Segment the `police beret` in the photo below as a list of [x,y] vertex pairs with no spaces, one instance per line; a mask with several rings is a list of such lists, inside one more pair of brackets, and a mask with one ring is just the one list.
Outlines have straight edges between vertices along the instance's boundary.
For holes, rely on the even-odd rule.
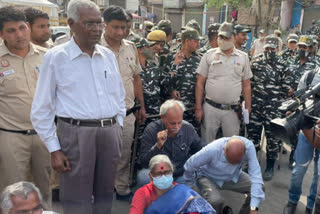
[[166,39],[166,33],[164,31],[160,30],[156,30],[151,32],[150,32],[147,37],[149,44],[154,44],[158,42],[164,42]]

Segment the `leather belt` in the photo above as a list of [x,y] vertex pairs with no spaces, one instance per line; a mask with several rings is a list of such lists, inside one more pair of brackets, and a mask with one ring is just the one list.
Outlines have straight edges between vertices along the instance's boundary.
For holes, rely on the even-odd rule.
[[223,110],[238,110],[240,106],[237,104],[233,105],[225,104],[220,104],[206,98],[205,101],[210,105],[216,108]]
[[115,117],[98,120],[82,120],[69,118],[59,117],[57,118],[63,121],[72,125],[80,126],[93,127],[103,127],[115,125],[116,121]]
[[34,129],[28,130],[20,130],[22,131],[18,130],[9,130],[1,128],[0,129],[1,130],[7,132],[17,133],[27,135],[36,135],[37,133]]

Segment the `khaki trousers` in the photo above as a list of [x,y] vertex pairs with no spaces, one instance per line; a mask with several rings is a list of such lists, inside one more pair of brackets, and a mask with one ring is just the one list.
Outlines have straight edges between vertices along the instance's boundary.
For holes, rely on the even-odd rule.
[[234,135],[239,135],[240,125],[240,121],[238,117],[237,113],[232,110],[223,110],[216,108],[205,102],[203,105],[203,109],[204,115],[203,121],[201,129],[201,135],[204,141],[208,143],[212,142],[216,138],[216,134],[219,128],[222,127],[223,135],[225,137],[230,137]]
[[39,188],[44,200],[44,204],[43,205],[46,210],[51,210],[51,194],[50,183],[51,161],[51,157],[45,144],[40,139],[38,135],[25,135],[17,133],[7,132],[0,130],[0,192],[7,186],[20,181],[27,181],[34,182],[37,187]]
[[130,170],[130,166],[131,148],[133,140],[134,135],[135,123],[135,118],[134,114],[130,114],[124,119],[123,134],[123,146],[121,152],[121,158],[118,164],[117,173],[116,175],[115,186],[117,193],[121,195],[125,195],[130,193],[129,180]]
[[116,170],[120,155],[122,140],[122,127],[117,123],[112,126],[102,127],[88,127],[71,125],[58,119],[57,129],[57,133],[62,150],[70,162],[71,171],[60,174],[60,198],[63,208],[64,214],[107,214],[111,213],[114,185],[114,181]]

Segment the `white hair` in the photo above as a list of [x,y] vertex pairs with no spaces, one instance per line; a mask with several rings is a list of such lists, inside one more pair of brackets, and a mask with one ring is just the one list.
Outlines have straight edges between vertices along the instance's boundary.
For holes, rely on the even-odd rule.
[[185,108],[184,104],[180,101],[174,99],[170,99],[166,101],[161,105],[160,110],[160,115],[165,115],[169,109],[176,107],[178,105],[182,111],[183,113],[185,110]]
[[76,22],[78,21],[80,17],[79,14],[79,10],[83,8],[90,9],[95,9],[100,12],[100,10],[98,6],[93,2],[89,0],[71,0],[68,5],[67,10],[67,17],[75,21]]
[[174,167],[172,163],[168,157],[167,155],[157,155],[153,157],[152,157],[150,161],[149,162],[149,167],[148,167],[150,172],[152,172],[154,170],[155,166],[161,163],[165,163],[169,165],[168,166],[173,170],[171,171],[174,171]]
[[0,206],[2,213],[3,214],[9,214],[11,209],[13,208],[12,198],[13,196],[17,196],[23,198],[23,199],[27,199],[29,194],[35,192],[39,199],[41,205],[42,203],[42,196],[39,190],[34,184],[29,182],[21,181],[22,182],[18,182],[6,187],[3,191],[0,197]]

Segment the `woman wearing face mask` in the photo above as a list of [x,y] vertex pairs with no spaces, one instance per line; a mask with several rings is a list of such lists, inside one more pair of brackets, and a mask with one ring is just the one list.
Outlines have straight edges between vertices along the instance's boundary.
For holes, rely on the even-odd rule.
[[[162,85],[161,80],[162,80],[159,66],[156,65],[155,60],[155,54],[154,50],[150,47],[151,43],[147,40],[143,38],[137,38],[133,40],[137,48],[140,64],[142,68],[140,75],[142,83],[143,89],[143,93],[145,102],[146,114],[149,115],[158,115],[160,110],[161,100],[161,91]],[[159,119],[155,117],[153,118],[147,118],[144,124],[140,126],[139,132],[139,136],[141,136],[146,125],[154,120]]]
[[174,213],[187,214],[198,214],[203,213],[212,214],[216,213],[209,203],[207,202],[199,195],[195,191],[184,185],[173,182],[173,166],[169,158],[165,155],[156,155],[149,161],[149,175],[151,182],[137,190],[133,198],[129,214],[170,214]]

